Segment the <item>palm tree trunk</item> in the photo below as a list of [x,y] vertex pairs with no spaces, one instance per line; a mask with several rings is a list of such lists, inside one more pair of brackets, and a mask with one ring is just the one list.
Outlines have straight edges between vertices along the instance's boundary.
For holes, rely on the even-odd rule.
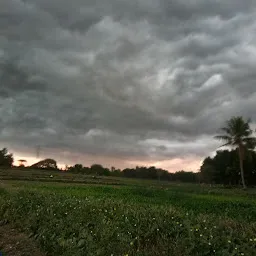
[[246,189],[246,186],[244,178],[244,174],[243,161],[243,149],[241,145],[239,145],[239,157],[240,169],[241,177],[243,188],[244,189]]

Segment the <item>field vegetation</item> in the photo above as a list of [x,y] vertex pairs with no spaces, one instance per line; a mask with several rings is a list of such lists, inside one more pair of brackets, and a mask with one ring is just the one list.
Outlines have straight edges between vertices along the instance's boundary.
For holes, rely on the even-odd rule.
[[34,238],[43,250],[49,255],[205,255],[256,255],[256,190],[252,189],[245,191],[238,189],[229,189],[219,186],[215,186],[158,182],[146,180],[140,181],[136,180],[119,178],[115,180],[115,184],[109,184],[109,178],[101,178],[100,184],[85,183],[75,183],[59,182],[53,177],[50,182],[2,180],[0,194],[0,215],[2,224],[11,223]]

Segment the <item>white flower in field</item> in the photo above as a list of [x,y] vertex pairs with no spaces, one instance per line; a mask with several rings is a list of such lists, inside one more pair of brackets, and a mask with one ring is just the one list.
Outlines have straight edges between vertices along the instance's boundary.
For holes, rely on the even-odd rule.
[[241,255],[244,255],[244,253],[241,253]]
[[209,241],[208,245],[211,246],[211,243]]
[[228,239],[228,243],[231,243],[230,239],[229,241]]
[[200,238],[201,237],[204,235],[200,234]]
[[235,247],[235,250],[237,250],[237,247]]

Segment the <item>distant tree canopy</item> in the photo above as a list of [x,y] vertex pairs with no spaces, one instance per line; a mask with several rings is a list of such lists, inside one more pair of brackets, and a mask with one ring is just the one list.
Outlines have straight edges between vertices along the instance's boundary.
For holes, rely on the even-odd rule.
[[18,160],[19,164],[19,167],[25,167],[25,165],[27,162],[28,161],[24,159],[20,159]]
[[4,149],[0,150],[0,167],[12,167],[14,161],[13,156],[11,153],[9,153],[7,148],[2,148]]
[[90,166],[92,167],[90,168],[92,173],[97,175],[104,176],[109,176],[110,174],[110,170],[108,168],[104,168],[102,165],[98,164],[94,164]]
[[74,173],[89,174],[90,174],[90,168],[86,167],[85,167],[81,164],[76,164],[73,166],[66,166],[65,172],[66,171]]
[[107,168],[106,168],[99,164],[94,164],[90,167],[85,167],[81,164],[76,164],[73,166],[67,167],[66,170],[74,173],[80,173],[90,175],[108,176],[110,175],[111,171]]
[[56,170],[58,169],[57,164],[57,162],[53,159],[45,159],[43,160],[38,162],[30,166],[31,168],[46,169],[52,170]]
[[[216,184],[236,185],[241,184],[240,165],[237,150],[232,150],[230,151],[226,150],[221,151],[217,151],[217,155],[212,158],[208,157],[204,160],[202,165],[200,169],[200,178],[201,182]],[[245,180],[248,185],[256,185],[256,154],[254,151],[250,151],[250,156],[246,158],[243,162],[244,168],[244,174]]]
[[[138,165],[135,169],[131,168],[127,168],[123,170],[123,175],[126,177],[134,178],[151,179],[159,179],[164,177],[167,171],[160,169],[157,168],[153,166],[149,167],[143,167],[145,166],[140,167]],[[167,179],[167,176],[166,177]]]
[[198,182],[198,174],[196,174],[193,172],[188,172],[181,170],[183,171],[179,171],[175,173],[174,174],[173,176],[174,180],[178,181],[183,182],[193,183]]
[[188,182],[192,183],[193,182],[198,182],[198,173],[181,171],[174,173],[169,173],[168,171],[152,166],[150,167],[138,166],[135,168],[127,168],[123,170],[117,169],[114,167],[109,168],[111,169],[106,168],[99,164],[94,164],[90,167],[84,167],[80,164],[75,164],[77,165],[71,166],[66,168],[66,171],[90,175],[105,176],[111,176],[131,178],[142,179],[152,179],[164,181],[169,181]]

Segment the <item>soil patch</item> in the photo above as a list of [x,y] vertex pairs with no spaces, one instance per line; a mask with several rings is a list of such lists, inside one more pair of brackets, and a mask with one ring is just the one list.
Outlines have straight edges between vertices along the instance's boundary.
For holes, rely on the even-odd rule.
[[44,256],[47,254],[42,253],[34,240],[30,238],[25,234],[19,231],[9,224],[5,224],[7,225],[0,225],[0,255],[7,256]]

